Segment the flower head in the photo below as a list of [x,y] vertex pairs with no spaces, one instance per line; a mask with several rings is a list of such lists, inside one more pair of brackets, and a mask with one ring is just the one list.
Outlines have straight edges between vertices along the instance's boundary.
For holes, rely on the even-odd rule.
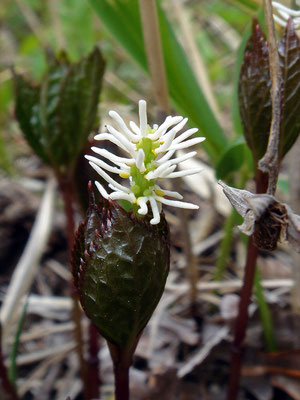
[[[116,123],[119,129],[107,124],[108,133],[101,133],[95,136],[96,141],[107,140],[115,144],[128,154],[128,158],[118,156],[102,148],[92,147],[94,152],[112,162],[114,166],[98,158],[91,156],[86,156],[90,164],[108,184],[112,191],[109,195],[106,190],[98,181],[94,182],[103,198],[115,200],[119,199],[126,200],[134,205],[140,215],[147,215],[149,203],[153,214],[150,223],[154,225],[159,223],[162,204],[189,209],[198,209],[196,205],[180,201],[183,197],[177,192],[162,189],[157,181],[167,178],[175,178],[198,173],[201,169],[197,168],[174,172],[178,164],[194,156],[196,152],[190,152],[178,157],[172,158],[177,150],[186,148],[203,141],[205,137],[199,137],[186,140],[199,130],[196,128],[188,129],[176,137],[177,133],[184,127],[188,119],[180,116],[168,116],[160,126],[154,124],[152,128],[147,124],[146,101],[139,100],[139,126],[131,121],[128,128],[124,121],[116,111],[109,111],[110,116]],[[118,174],[121,178],[129,180],[129,187],[122,185],[112,178],[107,172]]]
[[273,16],[275,21],[280,25],[284,27],[285,27],[288,20],[291,16],[293,19],[294,25],[296,29],[300,28],[300,9],[299,11],[291,9],[276,1],[273,1],[272,4],[273,6],[276,10],[278,12],[279,16],[275,14]]

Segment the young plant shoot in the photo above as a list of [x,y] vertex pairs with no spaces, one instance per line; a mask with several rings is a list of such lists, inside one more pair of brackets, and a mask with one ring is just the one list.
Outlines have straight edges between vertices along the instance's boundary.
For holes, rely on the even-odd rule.
[[[180,201],[183,197],[179,193],[163,189],[158,183],[159,180],[199,173],[200,169],[191,169],[175,172],[177,164],[196,155],[195,151],[173,158],[176,150],[183,149],[203,141],[202,137],[189,139],[198,129],[189,129],[175,137],[188,121],[179,116],[166,118],[161,126],[153,125],[152,129],[147,123],[146,103],[143,99],[139,103],[139,127],[132,121],[129,129],[121,117],[114,110],[109,113],[119,127],[107,126],[108,132],[96,135],[95,140],[107,140],[118,146],[129,157],[119,156],[101,148],[94,147],[93,151],[115,165],[114,166],[96,157],[86,156],[92,166],[107,183],[112,190],[110,195],[101,183],[95,182],[101,196],[96,206],[90,183],[90,205],[86,219],[80,226],[77,233],[73,253],[73,269],[75,284],[78,290],[82,305],[87,315],[107,341],[114,364],[116,395],[117,400],[127,400],[129,396],[129,386],[128,373],[139,338],[157,305],[163,292],[169,268],[170,251],[168,226],[162,212],[162,204],[191,209],[198,209],[196,205]],[[132,207],[130,212],[125,211],[115,200],[128,201]],[[110,172],[128,180],[128,186],[121,184],[110,176]]]

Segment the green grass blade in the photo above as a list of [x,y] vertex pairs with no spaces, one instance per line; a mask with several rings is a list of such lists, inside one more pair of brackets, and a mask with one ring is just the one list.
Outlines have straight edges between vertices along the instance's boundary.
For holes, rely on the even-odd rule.
[[243,8],[248,9],[250,10],[248,11],[257,11],[257,10],[259,6],[259,2],[255,0],[228,0],[232,3]]
[[164,55],[170,95],[179,109],[183,114],[188,116],[192,124],[198,126],[207,139],[204,146],[212,158],[217,161],[219,152],[225,147],[227,142],[221,127],[217,121],[200,87],[190,66],[183,50],[177,40],[174,32],[161,7],[158,4],[158,14]]
[[113,1],[105,0],[88,0],[106,27],[114,37],[125,49],[143,69],[147,69],[147,64],[143,41],[143,38],[139,13],[138,2],[135,0],[130,1],[130,6],[127,0],[117,0]]
[[20,336],[22,331],[25,320],[27,310],[28,302],[27,300],[26,302],[23,311],[18,323],[17,330],[14,342],[10,356],[10,364],[8,374],[10,380],[13,386],[16,387],[17,377],[17,368],[16,361],[18,350],[20,340]]
[[256,269],[254,280],[255,295],[258,304],[259,312],[264,331],[265,342],[266,348],[268,352],[276,352],[276,343],[274,330],[271,313],[267,302],[266,301],[261,283],[261,279],[260,274],[257,268]]

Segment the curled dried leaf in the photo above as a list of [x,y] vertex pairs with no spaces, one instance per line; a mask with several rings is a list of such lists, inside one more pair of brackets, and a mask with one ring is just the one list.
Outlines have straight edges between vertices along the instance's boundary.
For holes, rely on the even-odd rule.
[[236,189],[229,186],[220,180],[219,183],[223,188],[224,193],[232,205],[240,215],[244,218],[244,222],[239,228],[243,233],[249,236],[253,235],[254,242],[258,248],[265,250],[275,250],[277,246],[278,241],[287,241],[293,247],[295,251],[300,252],[300,216],[295,214],[288,205],[280,202],[273,196],[266,194],[254,194],[248,191]]

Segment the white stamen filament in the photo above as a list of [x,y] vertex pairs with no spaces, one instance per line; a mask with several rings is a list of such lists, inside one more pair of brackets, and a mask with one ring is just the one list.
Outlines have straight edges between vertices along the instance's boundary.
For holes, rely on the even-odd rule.
[[94,139],[98,141],[107,140],[113,143],[125,151],[130,154],[127,148],[117,139],[111,134],[105,133],[100,133],[95,136]]
[[110,152],[104,149],[100,149],[96,147],[93,146],[91,149],[96,153],[110,160],[115,163],[124,163],[128,165],[133,165],[135,161],[133,158],[129,159],[130,158],[121,157],[117,156]]
[[289,16],[297,17],[300,17],[300,10],[294,10],[285,6],[282,4],[276,1],[273,1],[272,4],[278,11],[279,12],[284,12],[288,19]]
[[169,191],[169,190],[162,189],[157,185],[156,184],[155,189],[165,192],[164,193],[164,195],[168,195],[167,196],[175,198],[180,200],[181,198],[182,200],[183,196],[177,192],[173,191]]
[[102,196],[106,199],[110,198],[109,197],[108,193],[107,192],[103,186],[97,181],[95,181],[95,184],[99,191]]
[[137,126],[135,122],[131,121],[129,123],[130,127],[135,134],[136,134],[139,139],[141,138],[140,130],[138,126]]
[[[93,162],[100,167],[105,169],[110,172],[117,174],[119,174],[123,171],[115,167],[113,167],[109,165],[103,161],[95,157],[87,155],[85,155],[85,158],[88,160]],[[130,170],[129,168],[128,166],[128,170]]]
[[[168,160],[172,157],[175,152],[175,150],[171,150],[173,151],[169,151],[160,158],[157,161],[158,164],[160,164]],[[159,157],[161,154],[160,152]]]
[[104,179],[108,182],[115,186],[118,189],[126,193],[130,193],[130,189],[121,185],[113,179],[105,172],[93,162],[89,161],[89,163],[99,174]]
[[132,203],[133,203],[137,200],[136,199],[133,193],[128,194],[123,192],[115,192],[110,194],[110,198],[113,200],[119,199],[126,200]]
[[107,125],[107,128],[110,133],[114,136],[116,137],[116,139],[120,141],[134,159],[135,150],[135,146],[123,135],[113,127],[109,125]]
[[150,171],[146,176],[146,177],[148,180],[155,179],[161,174],[170,166],[169,162],[161,165],[156,169],[154,171]]
[[199,206],[191,203],[184,202],[172,200],[166,199],[163,197],[158,196],[154,196],[154,200],[155,199],[160,202],[167,205],[176,207],[180,208],[191,209],[199,209]]
[[148,213],[147,200],[148,200],[147,197],[140,197],[137,199],[137,203],[140,207],[140,209],[138,211],[139,214],[142,215],[146,215]]
[[173,165],[171,166],[165,170],[161,172],[158,178],[165,178],[169,177],[169,173],[170,174],[176,169],[177,165]]
[[131,140],[132,141],[138,140],[138,139],[135,134],[134,134],[129,130],[124,121],[118,113],[112,110],[113,111],[109,111],[109,115],[117,122],[120,128],[127,137],[127,139]]
[[196,168],[194,169],[188,169],[180,171],[174,172],[168,175],[168,178],[174,178],[183,177],[188,175],[192,175],[198,173],[202,171],[202,168]]
[[183,128],[186,123],[188,119],[186,118],[185,118],[173,128],[168,132],[165,135],[161,136],[160,140],[163,140],[164,142],[156,151],[157,154],[165,151],[169,148],[176,134],[177,133]]
[[287,7],[279,2],[273,0],[272,4],[273,8],[277,10],[278,13],[282,18],[274,14],[273,16],[275,21],[280,25],[280,26],[285,27],[289,18],[293,16],[293,22],[296,29],[300,29],[300,10],[294,10],[290,8]]
[[190,129],[186,131],[180,135],[175,139],[174,140],[173,142],[174,144],[179,143],[191,136],[198,131],[198,128],[194,128]]
[[147,124],[147,118],[146,107],[146,103],[144,100],[140,100],[139,103],[139,111],[140,125],[140,129],[141,135],[142,137],[146,136]]
[[154,198],[153,197],[149,197],[150,204],[152,209],[153,215],[154,218],[150,220],[150,223],[154,225],[159,223],[160,221],[160,213],[156,202]]
[[206,138],[201,137],[197,138],[191,139],[182,143],[180,143],[173,145],[173,143],[170,147],[170,150],[177,150],[186,148],[202,142]]
[[139,170],[143,173],[146,169],[144,164],[145,154],[143,150],[144,149],[139,149],[137,153],[136,161],[136,165]]
[[169,161],[171,165],[173,164],[177,164],[187,160],[188,159],[189,159],[195,156],[198,153],[195,151],[188,153],[179,157],[173,159]]
[[179,116],[174,117],[168,116],[164,122],[157,130],[157,131],[152,134],[149,135],[149,138],[153,140],[156,140],[160,138],[166,131],[168,129],[173,125],[174,125],[182,121],[183,119],[183,117]]

